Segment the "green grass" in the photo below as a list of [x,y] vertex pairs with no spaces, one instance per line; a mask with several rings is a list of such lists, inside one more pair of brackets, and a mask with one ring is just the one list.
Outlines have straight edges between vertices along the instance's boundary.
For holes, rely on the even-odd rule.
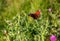
[[[60,38],[59,35],[60,31],[59,33],[58,30],[60,27],[60,18],[57,17],[60,15],[60,3],[56,0],[51,1],[53,0],[7,0],[3,1],[5,0],[0,0],[0,15],[1,13],[0,18],[0,41],[50,41],[50,38],[49,40],[50,35],[54,34],[55,35],[58,37],[59,37],[57,40],[58,41],[59,40],[60,41],[60,39],[59,38]],[[29,16],[28,15],[28,14],[36,12],[36,11],[40,9],[41,10],[41,14],[39,19],[36,19],[36,20]],[[52,11],[50,12],[47,10],[50,8],[52,8]]]

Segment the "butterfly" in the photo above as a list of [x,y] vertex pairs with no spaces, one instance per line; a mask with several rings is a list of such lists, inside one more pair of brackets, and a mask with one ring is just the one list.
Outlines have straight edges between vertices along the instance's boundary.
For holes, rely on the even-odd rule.
[[30,13],[29,16],[30,16],[34,19],[38,19],[40,16],[40,10],[38,10],[34,13]]

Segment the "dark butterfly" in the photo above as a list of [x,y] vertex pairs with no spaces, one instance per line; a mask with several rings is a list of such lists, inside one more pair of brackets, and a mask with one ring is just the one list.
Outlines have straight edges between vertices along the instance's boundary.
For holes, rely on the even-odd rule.
[[31,13],[28,15],[35,19],[38,19],[40,16],[40,10],[39,10],[35,13]]

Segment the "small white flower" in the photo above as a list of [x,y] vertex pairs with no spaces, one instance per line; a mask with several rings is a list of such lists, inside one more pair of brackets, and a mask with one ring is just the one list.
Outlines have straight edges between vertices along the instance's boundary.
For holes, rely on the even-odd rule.
[[7,34],[7,30],[4,29],[3,32],[4,36],[5,35]]
[[48,11],[51,12],[52,10],[52,8],[49,8]]

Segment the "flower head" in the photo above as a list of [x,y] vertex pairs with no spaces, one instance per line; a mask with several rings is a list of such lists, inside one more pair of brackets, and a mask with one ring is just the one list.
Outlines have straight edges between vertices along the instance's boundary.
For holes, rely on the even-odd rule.
[[51,41],[56,41],[57,39],[58,38],[54,35],[51,35],[50,38]]
[[52,8],[49,8],[48,11],[51,12],[52,10]]

